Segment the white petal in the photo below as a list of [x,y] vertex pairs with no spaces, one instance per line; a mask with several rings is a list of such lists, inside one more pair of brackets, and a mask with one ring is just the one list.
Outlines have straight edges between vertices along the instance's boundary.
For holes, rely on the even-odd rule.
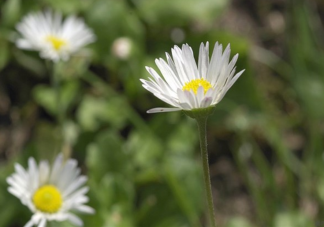
[[[228,65],[224,65],[221,71],[215,86],[220,87],[224,87],[224,86],[228,80],[230,80],[235,71],[233,68],[237,60],[238,56],[238,54],[236,54],[233,58],[231,62]],[[233,74],[231,75],[232,70],[234,70]]]
[[211,89],[208,90],[204,96],[204,98],[209,97],[213,98],[212,99],[213,100],[214,100],[213,97],[213,94],[218,92],[217,91],[217,90],[211,88]]
[[202,100],[201,107],[202,108],[206,108],[210,106],[212,102],[212,98],[210,97],[206,97]]
[[39,227],[45,227],[46,225],[46,219],[44,218],[42,219],[41,220],[38,226]]
[[161,93],[154,93],[154,95],[163,101],[175,107],[179,107],[178,104],[174,98],[169,96],[169,95]]
[[190,110],[193,108],[187,103],[179,103],[182,109],[185,110]]
[[213,78],[214,74],[215,75],[217,76],[216,71],[219,66],[220,62],[221,64],[220,59],[222,54],[222,50],[223,48],[221,44],[219,45],[217,41],[216,44],[214,46],[214,51],[213,49],[212,55],[207,72],[207,81],[211,82]]
[[31,43],[24,39],[18,39],[16,42],[16,44],[18,48],[30,50],[34,49],[34,47]]
[[8,192],[15,196],[19,198],[21,197],[23,193],[21,189],[20,191],[18,188],[9,187],[8,190]]
[[72,193],[81,186],[87,181],[87,177],[85,176],[81,176],[79,177],[75,180],[72,182],[71,183],[62,193],[63,193],[63,197],[67,197],[70,193]]
[[172,112],[182,110],[179,108],[171,108],[157,107],[159,108],[154,108],[147,111],[147,113],[152,113],[167,112]]
[[15,174],[13,174],[13,175],[7,178],[7,183],[13,188],[17,191],[18,191],[22,193],[27,190],[26,186],[24,184],[20,184],[15,177]]
[[221,92],[217,98],[218,103],[225,95],[229,89],[241,75],[245,70],[243,70],[241,71],[234,76],[236,77],[232,78],[232,80],[228,83],[229,84],[225,86],[223,91]]
[[65,201],[67,203],[73,204],[75,200],[76,199],[81,196],[82,196],[88,192],[89,191],[89,187],[84,187],[80,189],[79,189],[69,196]]
[[49,165],[47,161],[41,161],[39,165],[39,184],[41,185],[45,184],[48,181],[50,169]]
[[24,227],[31,227],[38,224],[40,221],[41,220],[41,216],[37,214],[34,214],[29,222],[27,223],[26,224]]
[[178,99],[180,103],[189,103],[188,99],[183,90],[179,89],[177,91]]
[[83,226],[83,223],[81,219],[75,215],[70,213],[68,215],[68,220],[75,225],[79,226]]
[[176,75],[177,79],[180,81],[180,85],[184,84],[186,82],[181,80],[182,79],[179,75],[179,73],[178,73],[174,62],[171,57],[167,52],[166,55],[166,56],[168,64],[171,70],[173,71],[174,75]]
[[198,71],[196,63],[194,57],[193,52],[191,48],[188,44],[184,44],[182,47],[182,52],[184,63],[184,69],[186,73],[188,78],[193,79],[197,79],[199,78],[198,73]]
[[194,109],[199,108],[198,97],[193,91],[194,90],[190,90],[190,92],[193,102],[193,107]]
[[204,90],[203,86],[199,86],[197,90],[197,96],[196,94],[197,97],[198,107],[200,107],[201,102],[204,96]]
[[84,213],[93,214],[95,213],[95,210],[92,208],[88,206],[84,205],[80,205],[74,208],[76,209],[76,210]]
[[167,63],[162,59],[156,59],[155,64],[156,62],[156,64],[160,70],[166,81],[170,87],[174,90],[175,90],[179,87],[181,87],[181,85],[177,77],[173,72],[173,71]]
[[186,74],[183,66],[183,62],[181,54],[182,54],[181,49],[177,46],[175,46],[174,49],[171,50],[172,52],[173,59],[179,76],[181,81],[183,81],[187,82],[191,80],[191,78]]
[[245,70],[242,70],[236,74],[232,79],[227,86],[228,86],[229,89],[236,81],[243,73]]
[[56,185],[60,176],[62,166],[63,162],[63,155],[61,154],[59,154],[56,158],[53,165],[50,176],[49,181],[51,183],[55,185]]
[[25,170],[20,164],[17,163],[13,166],[15,166],[15,169],[18,174],[25,178],[27,177],[27,172]]
[[65,191],[67,187],[72,183],[70,182],[74,182],[79,175],[80,174],[80,170],[77,167],[77,161],[72,159],[70,159],[66,161],[63,168],[61,172],[62,173],[60,178],[58,182],[57,181],[57,186],[63,191]]
[[29,158],[28,161],[29,170],[28,168],[29,180],[29,189],[33,191],[37,189],[39,181],[39,173],[38,169],[37,164],[34,158]]
[[32,219],[28,221],[24,226],[25,227],[31,227],[35,225],[34,221]]
[[200,74],[200,78],[208,79],[207,78],[207,73],[209,62],[209,43],[207,42],[205,47],[203,43],[201,43],[199,53],[198,70]]
[[150,67],[146,67],[146,69],[151,75],[151,77],[152,75],[155,81],[156,81],[161,78],[158,74],[159,73],[155,73],[157,72],[152,68]]
[[216,83],[218,82],[216,81],[223,79],[224,75],[224,74],[221,73],[226,69],[229,59],[231,50],[229,44],[224,51],[224,52],[222,55],[220,52],[220,56],[218,59],[214,59],[218,62],[211,62],[210,64],[215,67],[213,69],[211,72],[213,75],[210,81],[210,82],[212,85]]
[[192,91],[184,91],[185,96],[186,95],[188,102],[189,106],[190,105],[192,109],[196,108],[194,95],[190,92]]

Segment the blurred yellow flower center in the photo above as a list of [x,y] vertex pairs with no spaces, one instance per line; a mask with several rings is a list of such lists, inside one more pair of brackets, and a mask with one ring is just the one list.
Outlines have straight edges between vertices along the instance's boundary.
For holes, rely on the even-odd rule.
[[46,41],[47,41],[52,44],[53,48],[57,51],[59,51],[65,44],[66,46],[66,41],[63,39],[50,35],[46,37]]
[[40,187],[35,193],[33,197],[33,201],[36,208],[41,211],[47,213],[53,213],[57,212],[60,208],[62,204],[62,197],[60,192],[55,186],[51,185],[45,185],[41,187]]
[[189,82],[185,83],[185,84],[182,89],[183,91],[186,90],[188,91],[193,90],[194,93],[197,94],[197,89],[198,91],[199,86],[202,86],[204,90],[204,95],[211,87],[212,89],[211,83],[206,80],[202,78],[203,79],[196,79],[192,80]]

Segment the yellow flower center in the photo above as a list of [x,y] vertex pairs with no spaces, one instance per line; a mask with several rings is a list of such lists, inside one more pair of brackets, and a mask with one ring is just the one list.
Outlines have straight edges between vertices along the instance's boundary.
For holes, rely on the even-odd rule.
[[202,86],[204,90],[204,94],[211,88],[212,88],[211,84],[206,80],[202,78],[200,79],[196,79],[192,80],[189,82],[185,83],[185,84],[182,89],[183,91],[186,90],[188,91],[193,90],[194,93],[197,94],[197,89],[198,91],[199,86]]
[[48,41],[56,51],[59,51],[65,44],[66,46],[66,41],[63,39],[50,35],[46,37],[46,41]]
[[60,208],[62,204],[62,197],[60,192],[55,186],[51,185],[45,185],[41,187],[40,187],[35,193],[33,197],[33,201],[36,208],[41,211],[47,213],[53,213],[57,212]]

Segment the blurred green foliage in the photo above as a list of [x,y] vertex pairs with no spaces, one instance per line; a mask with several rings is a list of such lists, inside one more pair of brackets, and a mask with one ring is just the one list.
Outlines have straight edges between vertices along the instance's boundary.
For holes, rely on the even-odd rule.
[[[96,211],[95,215],[80,215],[85,222],[85,226],[106,227],[203,227],[205,208],[196,124],[181,113],[146,115],[146,109],[166,105],[142,88],[139,78],[148,78],[145,66],[155,67],[154,58],[163,57],[175,44],[188,43],[197,55],[200,42],[231,44],[232,54],[240,53],[236,70],[247,69],[216,109],[214,115],[209,119],[208,132],[210,159],[217,222],[223,227],[250,227],[254,226],[293,227],[323,226],[324,220],[324,163],[323,159],[324,75],[324,40],[323,17],[324,7],[319,1],[312,4],[302,0],[277,3],[258,1],[243,1],[246,5],[226,0],[217,1],[179,0],[43,0],[36,1],[8,0],[0,2],[0,167],[0,204],[7,209],[0,210],[0,226],[22,226],[29,220],[31,213],[18,200],[7,192],[6,177],[13,172],[13,163],[18,162],[26,167],[28,157],[34,156],[38,159],[53,159],[63,141],[67,141],[82,170],[88,177],[90,204]],[[17,36],[15,25],[28,12],[49,9],[60,11],[65,15],[75,14],[83,18],[88,26],[92,28],[97,37],[96,41],[66,63],[60,63],[56,69],[61,78],[60,91],[62,121],[64,130],[62,135],[56,116],[59,115],[50,71],[47,64],[36,53],[18,49],[13,41]],[[263,31],[274,12],[281,16],[285,26],[281,33]],[[239,33],[244,12],[251,13],[250,29],[244,36]],[[125,37],[130,47],[129,54],[122,56],[119,52],[118,41]],[[67,223],[51,223],[51,226],[71,226]],[[236,25],[237,32],[221,24]]]

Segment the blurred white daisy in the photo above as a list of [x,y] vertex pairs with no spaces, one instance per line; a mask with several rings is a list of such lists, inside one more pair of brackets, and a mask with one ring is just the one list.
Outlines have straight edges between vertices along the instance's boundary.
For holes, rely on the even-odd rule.
[[85,186],[81,187],[87,180],[87,177],[80,175],[80,170],[77,166],[77,161],[72,159],[64,161],[62,155],[59,154],[51,167],[47,161],[41,161],[38,166],[34,158],[29,158],[28,163],[28,168],[24,169],[20,164],[15,163],[15,170],[17,171],[7,178],[7,181],[9,185],[8,191],[21,200],[22,204],[26,205],[33,213],[31,220],[24,227],[33,227],[31,226],[45,227],[47,221],[63,221],[67,220],[78,226],[82,226],[83,224],[82,220],[71,212],[76,211],[87,213],[94,213],[94,209],[84,204],[84,203],[88,202],[88,198],[85,194],[88,192],[89,188]]
[[54,61],[63,60],[68,60],[71,54],[75,53],[82,47],[94,41],[95,40],[95,36],[92,31],[88,28],[82,20],[74,16],[70,16],[64,21],[62,20],[62,16],[59,12],[53,13],[48,11],[46,12],[31,13],[24,17],[21,22],[17,24],[16,28],[20,33],[22,37],[17,40],[16,44],[19,48],[39,51],[42,58],[49,59]]
[[130,38],[126,37],[120,37],[115,40],[112,45],[112,54],[118,58],[124,60],[128,59],[131,53],[132,49],[132,41]]
[[229,63],[230,53],[230,46],[228,45],[224,51],[222,45],[216,43],[210,62],[209,59],[209,42],[205,45],[201,42],[199,53],[198,68],[192,50],[188,44],[184,44],[181,49],[176,45],[172,50],[173,61],[170,55],[166,53],[167,62],[161,58],[155,60],[156,64],[161,72],[163,79],[153,68],[146,67],[147,71],[151,74],[152,78],[148,80],[141,79],[144,88],[152,93],[161,100],[173,106],[173,108],[158,108],[150,109],[147,113],[166,112],[182,110],[190,111],[196,109],[203,109],[217,104],[243,72],[243,70],[235,75],[235,64],[238,58],[237,53]]

